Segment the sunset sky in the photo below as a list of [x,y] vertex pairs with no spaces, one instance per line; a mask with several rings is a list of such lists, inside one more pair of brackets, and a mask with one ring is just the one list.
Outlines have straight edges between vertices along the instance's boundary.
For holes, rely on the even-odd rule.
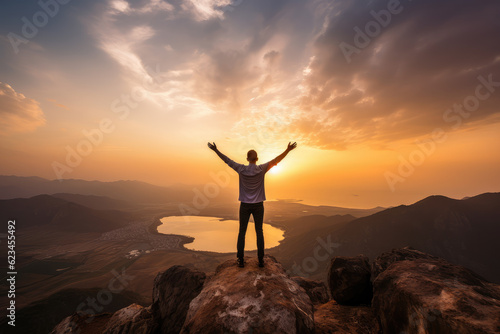
[[[319,0],[193,0],[95,1],[41,0],[4,2],[0,14],[0,174],[109,181],[127,179],[167,186],[175,184],[199,185],[210,181],[209,172],[230,171],[205,144],[215,141],[220,150],[231,158],[244,164],[247,150],[256,148],[261,163],[280,155],[290,140],[299,145],[282,163],[279,170],[267,176],[267,199],[287,198],[300,199],[309,204],[324,204],[364,208],[408,204],[435,193],[456,198],[500,190],[500,5],[498,1],[430,0],[375,1]],[[235,174],[230,187],[238,186]]]

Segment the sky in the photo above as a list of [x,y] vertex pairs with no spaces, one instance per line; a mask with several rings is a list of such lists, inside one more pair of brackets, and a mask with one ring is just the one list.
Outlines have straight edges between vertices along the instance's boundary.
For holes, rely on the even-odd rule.
[[[282,153],[290,140],[299,144],[266,178],[267,199],[299,199],[307,203],[363,208],[409,204],[433,194],[459,198],[500,190],[500,42],[500,5],[498,1],[430,0],[374,1],[342,0],[149,0],[131,1],[25,0],[3,3],[0,16],[0,175],[40,176],[48,179],[139,180],[162,186],[210,184],[214,173],[232,173],[205,144],[215,142],[220,150],[234,160],[246,164],[246,151],[256,149],[261,163]],[[237,175],[232,174],[229,189],[238,188]]]

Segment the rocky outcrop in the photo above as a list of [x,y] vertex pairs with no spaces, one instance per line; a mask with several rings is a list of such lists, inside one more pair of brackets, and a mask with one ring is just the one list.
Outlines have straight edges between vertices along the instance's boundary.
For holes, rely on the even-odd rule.
[[354,333],[359,334],[376,334],[381,333],[379,329],[379,325],[373,309],[368,306],[349,306],[339,305],[336,301],[332,300],[318,307],[314,314],[316,329],[316,334],[327,334],[331,333],[340,334],[350,334]]
[[150,307],[146,308],[136,303],[115,312],[107,322],[103,332],[105,334],[119,334],[124,333],[145,334],[153,332],[157,325],[152,316]]
[[108,322],[113,315],[109,313],[104,313],[93,316],[85,314],[80,315],[76,313],[65,318],[57,325],[54,328],[51,332],[51,334],[74,334],[97,333],[103,333]]
[[379,319],[383,333],[441,333],[445,334],[478,333],[500,333],[500,291],[499,286],[486,281],[476,274],[463,267],[451,264],[441,259],[433,259],[422,258],[418,259],[398,261],[392,264],[374,280],[374,295],[372,305]]
[[304,290],[294,281],[290,279],[281,265],[273,257],[265,256],[265,268],[258,267],[257,259],[248,259],[244,268],[238,268],[233,260],[226,261],[218,267],[215,274],[207,283],[199,295],[191,302],[186,320],[181,333],[198,333],[281,333],[285,334],[298,333],[302,334],[314,333],[314,319],[312,302]]
[[157,275],[154,282],[153,295],[153,303],[150,307],[155,321],[158,325],[161,333],[174,334],[179,333],[185,320],[190,303],[201,291],[206,277],[205,273],[182,266],[177,265],[170,268],[164,272]]
[[290,278],[294,281],[301,287],[304,289],[311,300],[313,304],[323,304],[328,302],[329,298],[328,291],[326,286],[323,282],[319,281],[312,280],[298,276]]
[[428,259],[435,260],[440,258],[422,252],[417,250],[410,247],[403,247],[405,248],[394,249],[388,252],[386,252],[377,257],[372,264],[371,269],[371,277],[372,281],[375,280],[378,275],[389,267],[393,263],[399,261],[407,260],[424,259]]
[[332,298],[340,304],[349,305],[369,304],[372,297],[372,289],[370,280],[371,272],[368,258],[364,256],[360,255],[356,257],[344,257],[338,256],[333,258],[331,261],[327,279]]
[[223,262],[209,278],[202,272],[181,266],[175,266],[157,275],[154,284],[153,303],[148,307],[133,304],[112,314],[84,315],[75,314],[66,318],[53,329],[53,334],[86,333],[137,334],[181,333],[185,334],[200,333],[317,333],[364,333],[369,334],[434,333],[455,334],[500,333],[500,287],[485,280],[468,269],[451,264],[439,258],[408,248],[404,248],[385,253],[374,261],[372,269],[376,278],[373,282],[373,298],[371,306],[367,304],[355,305],[365,301],[372,292],[370,282],[370,267],[366,256],[332,258],[328,280],[333,300],[329,301],[324,284],[300,277],[289,278],[283,268],[273,257],[265,256],[265,268],[260,268],[255,258],[248,259],[245,268],[238,268],[234,260]]
[[185,320],[191,300],[199,294],[203,286],[206,277],[205,273],[182,266],[174,266],[163,272],[159,273],[155,278],[153,290],[153,302],[148,308],[135,304],[121,309],[112,314],[107,313],[93,317],[76,313],[66,318],[53,329],[52,334],[98,333],[115,334],[134,334],[179,333]]

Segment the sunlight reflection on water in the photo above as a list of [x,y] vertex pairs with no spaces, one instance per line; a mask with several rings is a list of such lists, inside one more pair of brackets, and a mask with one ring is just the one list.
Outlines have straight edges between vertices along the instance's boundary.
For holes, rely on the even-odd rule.
[[[239,227],[239,221],[233,220],[220,220],[222,218],[201,216],[170,216],[159,219],[163,223],[157,228],[159,233],[168,234],[175,234],[189,236],[195,238],[193,242],[184,245],[187,249],[196,250],[218,252],[223,253],[232,252],[236,252],[236,245]],[[265,244],[265,248],[271,248],[279,245],[279,241],[283,240],[283,231],[264,222],[263,228]],[[251,220],[248,225],[246,236],[245,251],[256,250],[256,236],[253,221]]]

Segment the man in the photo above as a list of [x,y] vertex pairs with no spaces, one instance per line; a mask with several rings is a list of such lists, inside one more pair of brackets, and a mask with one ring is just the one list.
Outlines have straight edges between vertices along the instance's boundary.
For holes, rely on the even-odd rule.
[[239,201],[241,202],[239,213],[240,224],[237,245],[237,258],[239,267],[244,267],[244,256],[245,236],[250,215],[253,215],[257,239],[259,267],[264,267],[264,249],[263,224],[264,208],[263,203],[266,199],[264,185],[264,179],[265,175],[269,169],[276,165],[292,150],[298,145],[294,142],[288,144],[287,148],[283,153],[267,163],[257,165],[258,158],[256,150],[248,150],[247,157],[248,165],[239,164],[233,161],[219,151],[215,143],[208,143],[208,147],[214,151],[221,159],[239,174]]

